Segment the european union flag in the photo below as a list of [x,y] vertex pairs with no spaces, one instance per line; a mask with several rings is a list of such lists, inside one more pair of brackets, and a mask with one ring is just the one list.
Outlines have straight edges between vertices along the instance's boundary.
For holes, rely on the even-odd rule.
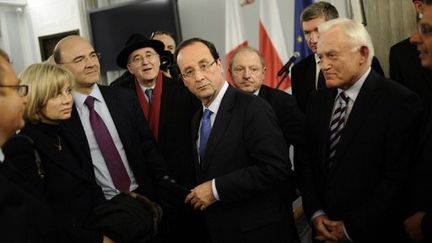
[[294,51],[296,51],[300,53],[300,57],[296,60],[300,60],[312,54],[312,52],[307,45],[306,41],[304,38],[300,17],[303,10],[306,7],[314,2],[314,0],[295,0],[295,16],[294,37]]

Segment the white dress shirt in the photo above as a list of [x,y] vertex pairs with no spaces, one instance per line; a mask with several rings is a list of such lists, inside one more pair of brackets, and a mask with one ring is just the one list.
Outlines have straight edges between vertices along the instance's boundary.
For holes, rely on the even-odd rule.
[[[205,109],[209,109],[212,113],[210,117],[211,123],[211,127],[213,127],[214,122],[222,100],[229,86],[227,81],[225,81],[221,89],[214,100],[212,102],[208,107],[202,106],[203,112]],[[215,179],[213,179],[212,182],[212,191],[214,196],[216,200],[220,200],[220,198],[218,194],[217,189],[215,185]],[[197,143],[197,151],[199,151],[200,138],[198,136]],[[201,121],[199,129],[198,134],[200,134],[201,128]]]
[[[87,97],[88,96],[77,92],[73,92],[73,98],[85,132],[89,146],[94,170],[97,183],[100,185],[106,198],[110,199],[121,192],[116,189],[110,175],[108,168],[100,150],[95,137],[90,123],[88,107],[84,103]],[[124,148],[110,113],[98,86],[95,84],[92,91],[89,95],[95,98],[94,107],[95,110],[103,120],[108,129],[121,158],[127,172],[131,180],[130,191],[135,190],[138,186],[132,171],[129,165]]]

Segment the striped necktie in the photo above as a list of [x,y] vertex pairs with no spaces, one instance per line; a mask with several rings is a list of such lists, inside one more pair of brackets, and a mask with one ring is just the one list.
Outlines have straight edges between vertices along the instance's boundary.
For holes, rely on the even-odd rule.
[[344,92],[340,92],[338,99],[338,105],[334,112],[330,123],[329,142],[328,161],[326,165],[328,170],[333,166],[333,159],[336,152],[336,148],[341,136],[341,134],[345,124],[345,120],[349,99]]

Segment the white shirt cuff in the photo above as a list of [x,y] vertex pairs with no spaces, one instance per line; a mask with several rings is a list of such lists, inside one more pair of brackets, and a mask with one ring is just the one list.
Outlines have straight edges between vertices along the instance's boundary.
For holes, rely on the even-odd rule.
[[352,242],[352,240],[349,235],[347,231],[346,230],[345,225],[343,225],[343,227],[344,233],[347,239],[351,242]]
[[212,192],[214,197],[217,201],[221,201],[220,200],[215,184],[215,179],[212,179]]
[[320,209],[316,211],[315,212],[312,216],[310,220],[312,222],[314,218],[319,217],[317,216],[325,215],[325,212],[322,210]]

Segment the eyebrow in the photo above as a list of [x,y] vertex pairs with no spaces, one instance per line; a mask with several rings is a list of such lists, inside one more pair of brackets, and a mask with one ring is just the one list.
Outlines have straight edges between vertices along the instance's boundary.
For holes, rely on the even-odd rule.
[[[85,55],[81,55],[76,57],[71,61],[79,60],[77,59],[85,58]],[[91,54],[95,54],[96,52],[97,51],[93,51],[88,54],[90,57]]]

